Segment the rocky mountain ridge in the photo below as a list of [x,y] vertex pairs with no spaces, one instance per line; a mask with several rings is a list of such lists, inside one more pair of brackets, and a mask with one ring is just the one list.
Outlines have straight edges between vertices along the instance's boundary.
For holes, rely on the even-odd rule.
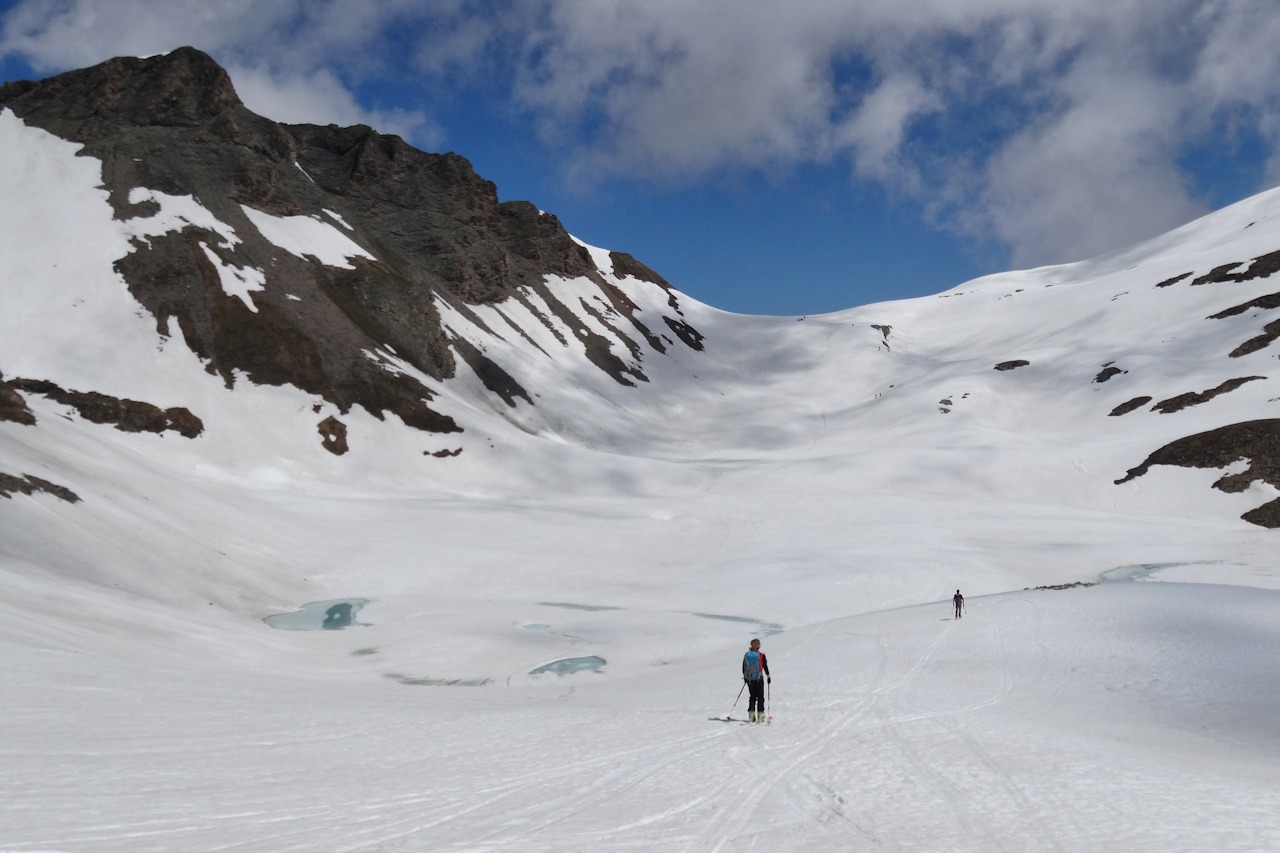
[[[183,48],[149,59],[121,58],[38,82],[15,82],[0,88],[0,105],[29,125],[82,145],[82,154],[102,161],[102,181],[117,220],[132,221],[159,216],[164,197],[191,198],[222,226],[198,223],[132,239],[132,250],[115,264],[134,298],[154,317],[157,334],[168,337],[173,322],[186,344],[229,388],[241,377],[258,385],[290,385],[334,404],[342,414],[356,405],[380,417],[389,412],[416,429],[447,434],[461,429],[454,419],[433,409],[434,391],[408,372],[388,370],[367,352],[389,351],[427,377],[440,381],[455,375],[460,357],[507,406],[533,398],[499,363],[441,326],[440,302],[467,316],[473,307],[539,295],[573,336],[561,336],[565,345],[581,345],[592,362],[623,385],[644,380],[643,354],[672,346],[699,347],[699,333],[681,319],[678,297],[658,275],[626,254],[612,253],[608,271],[550,215],[525,202],[499,202],[496,189],[456,154],[429,154],[366,127],[280,125],[245,109],[225,71],[199,50]],[[250,210],[278,218],[307,217],[341,231],[359,252],[336,264],[283,249],[261,235]],[[548,277],[590,280],[600,291],[605,311],[617,317],[610,336],[581,320],[582,306],[564,304],[547,284]],[[663,290],[671,307],[662,328],[651,328],[636,316],[636,307],[615,285],[619,277],[635,277]],[[227,277],[259,280],[251,295],[234,297],[223,284]],[[40,392],[53,384],[43,377],[23,377],[9,389]],[[58,394],[90,393],[93,389],[58,389]]]

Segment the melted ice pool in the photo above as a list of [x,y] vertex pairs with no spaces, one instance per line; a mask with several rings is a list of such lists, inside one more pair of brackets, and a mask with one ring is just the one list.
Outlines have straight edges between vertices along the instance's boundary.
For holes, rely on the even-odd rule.
[[359,611],[370,600],[360,598],[352,599],[311,602],[296,612],[277,614],[267,617],[262,621],[274,628],[288,630],[337,630],[360,624],[354,621]]
[[530,671],[530,676],[545,673],[554,673],[560,675],[564,675],[586,670],[597,671],[606,664],[605,660],[597,656],[586,656],[559,660],[539,667]]

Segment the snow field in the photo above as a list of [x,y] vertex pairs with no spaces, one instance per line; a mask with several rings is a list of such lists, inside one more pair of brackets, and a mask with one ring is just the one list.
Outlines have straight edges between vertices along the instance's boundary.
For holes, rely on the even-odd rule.
[[954,622],[947,601],[826,621],[764,639],[773,674],[771,727],[710,721],[729,710],[739,686],[735,646],[673,666],[614,679],[588,673],[483,687],[421,687],[378,678],[344,648],[363,639],[361,632],[279,633],[252,660],[218,645],[257,642],[247,630],[173,637],[168,649],[99,657],[86,651],[8,644],[3,773],[9,789],[0,840],[6,849],[113,850],[310,850],[323,843],[341,850],[718,850],[747,845],[782,850],[1262,850],[1280,842],[1273,806],[1280,775],[1280,734],[1272,713],[1280,694],[1280,664],[1275,652],[1280,593],[1225,587],[1137,582],[1063,591],[1034,591],[970,598],[966,618]]

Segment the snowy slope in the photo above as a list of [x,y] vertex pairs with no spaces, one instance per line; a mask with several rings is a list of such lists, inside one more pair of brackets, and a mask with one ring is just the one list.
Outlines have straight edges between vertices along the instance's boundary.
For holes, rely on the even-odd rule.
[[[951,622],[945,605],[907,608],[825,622],[765,639],[773,675],[770,727],[707,720],[734,707],[733,649],[621,679],[589,673],[476,687],[431,687],[380,677],[377,629],[253,637],[250,631],[165,620],[168,637],[150,649],[85,648],[73,631],[6,639],[4,843],[11,849],[102,850],[507,850],[720,850],[746,845],[782,850],[1267,850],[1280,842],[1274,807],[1277,785],[1275,593],[1182,584],[1113,584],[1086,590],[1012,593],[970,600],[967,618]],[[415,677],[435,673],[441,650],[421,657]]]
[[[0,849],[113,850],[667,850],[1263,850],[1278,846],[1280,585],[1272,531],[1239,518],[1278,496],[1262,479],[1230,495],[1210,487],[1227,469],[1160,466],[1116,484],[1169,441],[1280,412],[1273,346],[1231,356],[1273,320],[1274,279],[1217,280],[1280,248],[1280,193],[1266,193],[1126,252],[1078,264],[992,276],[935,296],[804,318],[733,316],[613,269],[593,250],[603,274],[657,330],[675,302],[704,345],[612,350],[646,377],[629,385],[614,381],[573,340],[575,326],[606,338],[624,324],[588,279],[558,279],[491,306],[438,305],[449,336],[479,349],[532,395],[503,402],[460,360],[456,377],[435,380],[390,351],[368,353],[384,370],[413,373],[463,432],[430,434],[356,408],[342,414],[351,451],[337,457],[316,438],[316,421],[338,409],[295,386],[228,385],[133,300],[115,264],[150,237],[195,224],[232,245],[244,237],[191,198],[144,191],[159,214],[114,219],[93,157],[0,111],[0,373],[195,412],[201,435],[125,433],[36,392],[20,395],[37,423],[0,422],[0,472],[69,488],[76,503],[41,490],[0,501],[0,662],[8,689],[0,693]],[[274,218],[246,216],[283,249],[338,268],[360,256],[342,217]],[[733,708],[738,657],[750,636],[762,636],[775,671],[772,727],[709,722]],[[343,631],[277,631],[263,617],[348,597],[369,600]],[[253,309],[255,292],[277,286],[267,269],[236,268],[212,254],[226,293]],[[594,672],[530,674],[546,663],[592,655],[607,661]],[[1140,575],[1155,567],[1154,579],[1053,592],[1025,587]],[[1210,399],[1161,414],[1159,403],[1244,380]],[[955,587],[970,597],[965,620],[947,619]]]

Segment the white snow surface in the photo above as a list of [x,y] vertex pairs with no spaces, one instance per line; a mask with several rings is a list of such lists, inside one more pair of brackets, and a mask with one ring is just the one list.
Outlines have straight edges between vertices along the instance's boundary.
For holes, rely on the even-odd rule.
[[[336,409],[299,389],[226,385],[136,303],[113,266],[144,232],[199,221],[230,243],[236,236],[192,200],[148,195],[164,212],[145,223],[113,220],[94,159],[0,111],[0,372],[194,411],[206,425],[198,439],[119,432],[28,394],[37,427],[0,421],[0,473],[36,476],[73,490],[77,504],[44,493],[0,499],[0,850],[119,851],[741,851],[1259,851],[1280,849],[1280,535],[1238,519],[1276,494],[1262,483],[1235,495],[1210,488],[1224,471],[1158,467],[1121,487],[1113,482],[1168,440],[1280,411],[1275,346],[1233,360],[1226,354],[1275,317],[1262,309],[1215,321],[1207,316],[1276,291],[1274,280],[1156,288],[1159,281],[1280,250],[1280,193],[1261,195],[1129,251],[1073,265],[989,276],[936,296],[805,318],[738,317],[679,296],[682,318],[705,335],[706,350],[616,351],[648,379],[624,387],[596,368],[536,293],[481,308],[440,304],[446,328],[500,362],[533,397],[507,406],[461,364],[457,378],[435,383],[389,351],[368,354],[387,369],[414,373],[466,431],[435,436],[350,410],[347,456],[324,451],[315,424]],[[340,266],[360,248],[336,228],[306,216],[258,221],[276,245]],[[746,715],[738,664],[750,638],[761,637],[771,666],[770,726],[709,720]],[[328,631],[273,630],[264,617],[346,597],[369,599],[350,628]],[[1157,401],[1245,376],[1267,377],[1177,413],[1107,414],[1139,394]],[[551,281],[551,292],[602,334],[624,323],[586,280]],[[659,334],[670,294],[605,271]],[[529,673],[546,663],[593,655],[605,665],[567,675]],[[950,615],[956,587],[968,597],[964,619]],[[1127,372],[1100,383],[1094,377],[1109,362]]]
[[221,257],[202,242],[200,245],[204,254],[217,271],[224,292],[241,300],[249,310],[256,313],[258,309],[249,294],[253,291],[265,290],[266,275],[262,270],[254,268],[243,268],[224,262]]
[[333,226],[316,216],[299,215],[291,216],[277,216],[242,205],[242,210],[259,231],[269,242],[300,257],[311,256],[326,265],[351,269],[349,259],[353,257],[374,258],[371,254]]

